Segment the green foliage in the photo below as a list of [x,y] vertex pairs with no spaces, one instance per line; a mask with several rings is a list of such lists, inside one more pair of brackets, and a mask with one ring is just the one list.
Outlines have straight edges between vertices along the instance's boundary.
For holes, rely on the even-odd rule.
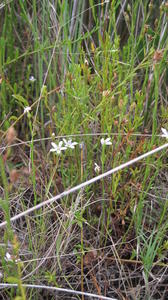
[[[20,1],[5,1],[0,10],[0,142],[2,146],[0,156],[0,183],[2,192],[0,203],[4,219],[8,222],[7,230],[1,235],[6,247],[0,250],[3,258],[8,247],[8,241],[13,242],[13,232],[10,222],[10,216],[39,203],[81,182],[97,175],[94,169],[95,161],[101,168],[102,173],[160,145],[161,141],[157,135],[162,127],[167,128],[167,58],[168,44],[167,31],[167,5],[158,1],[92,1],[73,1],[61,0]],[[70,196],[49,208],[38,211],[34,217],[26,217],[24,221],[16,224],[21,241],[25,235],[25,246],[32,259],[31,267],[27,265],[28,271],[20,265],[16,268],[15,262],[10,262],[8,267],[2,259],[5,277],[9,283],[18,283],[18,294],[15,299],[25,299],[25,292],[22,286],[22,278],[25,272],[30,273],[30,281],[41,280],[59,286],[63,283],[72,288],[74,273],[70,271],[64,272],[64,254],[73,250],[77,260],[70,265],[81,263],[81,278],[83,278],[83,257],[90,246],[97,248],[112,244],[111,235],[116,245],[115,259],[125,259],[126,246],[130,239],[136,240],[126,258],[131,259],[139,259],[139,255],[144,268],[147,280],[157,258],[166,258],[167,240],[163,238],[166,225],[167,200],[161,201],[167,187],[165,177],[162,183],[162,176],[167,173],[167,164],[164,151],[159,157],[153,156],[130,168],[114,174],[111,178],[107,178],[91,187],[86,188],[82,196]],[[68,149],[60,155],[50,153],[50,140],[59,144],[60,139],[56,140],[59,136],[71,138],[79,143],[75,149]],[[14,126],[17,132],[16,144],[23,140],[24,144],[12,148],[6,137],[9,126]],[[37,257],[50,256],[50,251],[55,258],[56,271],[49,260],[48,266],[44,258],[41,265],[36,262]],[[102,147],[98,134],[105,134],[111,138],[112,145]],[[11,180],[11,169],[16,169],[19,180]],[[38,299],[39,295],[30,291],[30,299]],[[157,194],[157,203],[150,197],[151,191]],[[162,184],[162,194],[158,196],[157,185]],[[24,113],[24,107],[32,107],[30,112]],[[15,252],[19,256],[19,245]],[[149,132],[149,137],[141,135]],[[128,298],[123,289],[123,297]],[[158,234],[152,228],[158,228]],[[3,150],[4,145],[9,148]],[[13,289],[10,296],[14,296]],[[127,288],[130,283],[126,282]]]

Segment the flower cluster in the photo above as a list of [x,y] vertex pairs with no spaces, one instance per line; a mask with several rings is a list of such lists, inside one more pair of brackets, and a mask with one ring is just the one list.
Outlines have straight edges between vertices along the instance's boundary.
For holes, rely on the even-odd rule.
[[[68,148],[72,149],[76,148],[74,147],[79,143],[75,142],[72,142],[72,139],[66,140],[64,137],[62,142],[61,140],[57,145],[55,142],[51,142],[52,148],[51,147],[50,152],[55,152],[57,154],[61,154],[62,151],[68,149]],[[100,142],[103,147],[109,145],[107,146],[112,145],[111,138],[105,138],[107,139],[101,138]],[[99,172],[98,167],[94,166],[96,167],[96,172]],[[53,138],[55,135],[53,132],[52,134]]]
[[107,139],[101,138],[101,142],[102,146],[107,145],[112,145],[111,138],[105,138]]
[[30,112],[31,108],[32,107],[26,106],[24,109],[24,114],[28,113],[27,114]]
[[56,152],[56,154],[61,154],[62,151],[68,149],[68,148],[73,149],[75,148],[75,145],[79,144],[76,142],[72,142],[72,141],[70,138],[69,140],[63,139],[63,141],[61,141],[57,144],[53,142],[51,144],[53,148],[50,149],[50,152]]
[[70,140],[66,141],[66,139],[63,139],[64,143],[66,148],[69,148],[74,149],[75,147],[75,145],[79,144],[76,142],[72,142],[71,138]]

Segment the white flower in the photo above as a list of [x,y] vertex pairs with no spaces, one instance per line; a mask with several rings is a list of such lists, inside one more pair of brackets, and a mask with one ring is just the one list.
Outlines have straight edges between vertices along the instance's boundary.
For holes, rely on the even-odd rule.
[[9,261],[15,261],[16,263],[20,261],[20,259],[15,259],[17,258],[13,257],[7,252],[4,259],[6,259],[4,260],[8,262]]
[[100,173],[100,169],[101,169],[99,165],[96,163],[94,163],[95,167],[94,170],[96,173]]
[[112,145],[112,143],[111,140],[110,142],[111,138],[105,138],[107,139],[102,138],[101,140],[101,144],[104,145]]
[[66,148],[70,148],[73,149],[75,148],[75,145],[79,144],[76,142],[72,142],[72,140],[71,139],[67,141],[66,139],[63,139],[64,143]]
[[34,76],[33,75],[29,77],[29,79],[31,82],[35,82],[36,80]]
[[27,106],[24,108],[24,114],[29,112],[31,109],[31,107]]
[[162,128],[161,129],[163,134],[160,136],[167,138],[168,140],[168,131],[166,129]]
[[50,149],[50,152],[56,152],[56,154],[60,154],[62,150],[66,150],[67,148],[66,147],[62,147],[63,143],[63,141],[60,141],[58,145],[56,143],[52,142],[51,143],[51,144],[53,148]]
[[55,135],[54,131],[52,134],[53,138]]
[[87,59],[85,58],[84,62],[88,67],[89,64]]
[[11,255],[7,252],[5,256],[5,261],[13,261]]

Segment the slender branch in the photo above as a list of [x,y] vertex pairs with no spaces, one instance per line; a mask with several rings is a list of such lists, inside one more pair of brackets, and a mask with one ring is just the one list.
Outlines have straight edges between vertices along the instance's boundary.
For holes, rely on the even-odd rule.
[[[64,288],[60,288],[56,287],[42,285],[26,284],[22,284],[23,287],[30,288],[44,289],[56,291],[60,292],[64,292],[78,295],[82,295],[94,298],[106,300],[116,300],[118,299],[104,296],[102,296],[90,293],[78,291]],[[0,283],[0,287],[2,288],[2,287],[6,288],[13,287],[17,287],[18,285],[19,284],[14,284]]]
[[[55,136],[54,139],[69,138],[79,137],[77,138],[85,137],[83,138],[90,136],[88,137],[107,136],[119,136],[119,135],[123,136],[127,136],[128,134],[128,133],[121,132],[117,133],[113,132],[114,133],[102,133],[96,132],[98,133],[89,133],[85,134],[78,133],[80,134],[75,134],[65,135]],[[8,145],[1,147],[0,146],[0,150],[6,151],[5,150],[12,147],[16,147],[22,145],[26,145],[31,143],[31,140],[23,141],[20,140],[20,139],[16,139],[18,140],[18,143]],[[129,132],[129,136],[142,137],[152,137],[152,134],[133,133],[132,133],[130,133]],[[44,138],[34,139],[34,143],[37,142],[44,141],[53,140],[53,137],[48,137]],[[157,137],[162,137],[162,134],[158,134],[154,136]],[[2,153],[1,151],[0,156]]]

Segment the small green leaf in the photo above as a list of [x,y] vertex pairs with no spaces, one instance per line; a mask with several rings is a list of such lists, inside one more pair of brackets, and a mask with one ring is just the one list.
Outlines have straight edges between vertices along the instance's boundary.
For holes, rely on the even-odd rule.
[[12,95],[17,101],[18,99],[19,104],[20,102],[25,106],[29,106],[28,102],[25,98],[18,94],[14,94]]
[[10,276],[8,277],[7,278],[7,282],[10,283],[15,284],[19,284],[19,279],[15,278],[17,277]]

